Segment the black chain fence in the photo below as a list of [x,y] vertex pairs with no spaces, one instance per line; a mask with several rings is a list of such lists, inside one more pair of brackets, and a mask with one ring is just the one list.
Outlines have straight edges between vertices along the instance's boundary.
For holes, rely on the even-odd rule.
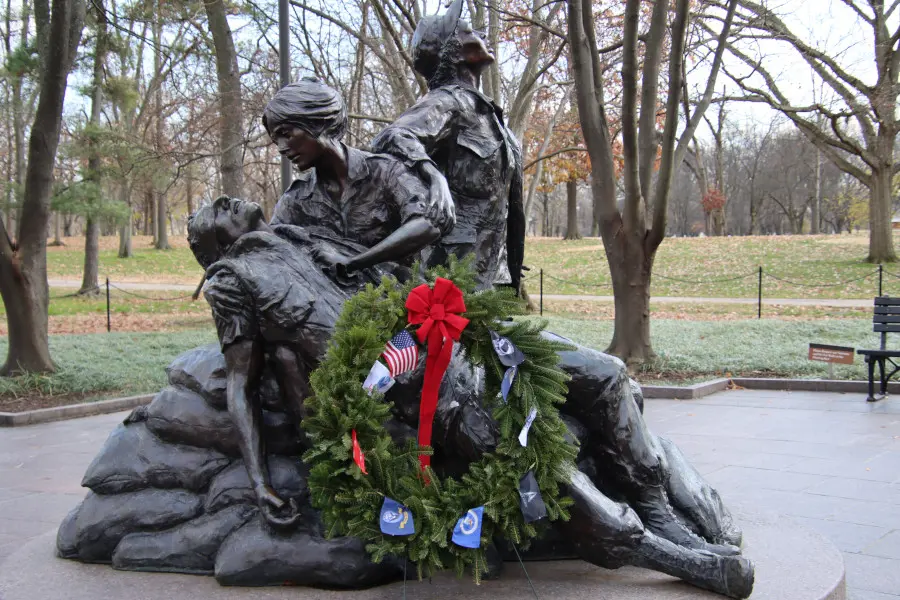
[[[79,289],[78,291],[70,293],[53,295],[49,296],[49,300],[56,300],[81,297],[85,298],[93,296],[98,293],[105,292],[106,300],[107,332],[112,330],[112,307],[111,290],[115,290],[130,298],[131,301],[140,302],[144,301],[149,302],[165,303],[169,302],[176,303],[180,303],[188,300],[192,301],[197,299],[193,293],[184,295],[163,297],[141,294],[112,283],[107,278],[104,285]],[[165,291],[164,284],[160,284],[160,291]]]
[[[877,265],[873,272],[857,277],[838,282],[826,283],[812,283],[793,280],[767,272],[761,267],[754,271],[739,275],[701,280],[673,277],[656,273],[651,277],[691,285],[703,285],[732,282],[753,277],[757,278],[757,293],[758,319],[762,316],[763,280],[767,278],[791,286],[810,289],[821,288],[835,288],[872,278],[877,278],[876,295],[881,296],[883,292],[883,280],[884,274],[900,280],[900,274],[885,270],[882,265]],[[110,290],[114,289],[136,301],[169,302],[182,302],[196,299],[194,293],[169,297],[160,297],[141,294],[112,283],[107,279],[104,285],[80,290],[76,292],[51,296],[50,300],[81,297],[106,290],[107,331],[112,331]],[[522,277],[523,281],[531,281],[538,280],[539,290],[539,312],[543,315],[544,278],[590,292],[602,289],[612,296],[612,282],[590,282],[571,280],[554,276],[543,269],[539,269],[537,274],[533,273]]]
[[[762,266],[751,272],[739,275],[701,280],[690,279],[675,277],[654,273],[652,278],[692,285],[704,285],[731,282],[752,278],[757,278],[757,295],[758,317],[761,319],[764,284],[764,277],[786,285],[802,288],[837,288],[853,283],[877,277],[877,285],[873,291],[878,296],[883,296],[883,280],[884,274],[900,280],[900,274],[886,271],[880,263],[873,271],[864,275],[838,282],[824,283],[814,283],[799,281],[776,275],[765,271]],[[539,286],[539,300],[540,314],[543,314],[544,284],[545,279],[572,286],[588,292],[599,289],[608,290],[612,295],[612,282],[600,282],[596,283],[566,279],[554,276],[540,268],[538,272]]]

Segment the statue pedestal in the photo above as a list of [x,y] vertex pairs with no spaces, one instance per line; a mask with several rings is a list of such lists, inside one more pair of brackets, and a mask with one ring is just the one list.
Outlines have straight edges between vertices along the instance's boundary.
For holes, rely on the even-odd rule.
[[[131,600],[193,600],[197,598],[216,600],[379,600],[402,597],[402,582],[352,593],[299,587],[265,588],[220,587],[212,577],[112,571],[107,565],[91,565],[55,558],[53,531],[34,540],[0,564],[0,598],[7,600],[93,600],[99,598],[127,598]],[[830,541],[784,517],[766,517],[739,512],[737,516],[744,532],[745,553],[756,565],[756,582],[752,600],[846,600],[843,559]],[[528,562],[526,566],[540,598],[563,600],[614,598],[618,600],[647,600],[722,599],[719,595],[703,591],[664,575],[642,569],[624,568],[613,571],[602,569],[581,561],[556,561],[552,562]],[[441,574],[429,582],[412,580],[407,583],[409,597],[424,600],[464,599],[469,600],[519,600],[533,596],[519,563],[505,563],[502,578],[476,586],[468,579],[458,580],[450,573]]]

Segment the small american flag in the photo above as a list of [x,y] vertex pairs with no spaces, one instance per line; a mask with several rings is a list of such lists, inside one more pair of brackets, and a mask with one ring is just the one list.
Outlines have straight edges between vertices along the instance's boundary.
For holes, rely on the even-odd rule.
[[403,373],[413,370],[416,366],[418,358],[418,348],[412,336],[405,329],[397,334],[386,344],[386,348],[383,354],[384,358],[387,363],[391,376],[395,377]]

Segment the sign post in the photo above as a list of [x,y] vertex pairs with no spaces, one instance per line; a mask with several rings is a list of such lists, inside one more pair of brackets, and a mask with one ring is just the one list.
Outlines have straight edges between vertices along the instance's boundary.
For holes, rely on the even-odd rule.
[[830,380],[834,378],[833,366],[835,363],[840,364],[854,364],[855,348],[811,343],[809,345],[808,356],[809,360],[819,361],[828,363],[828,375]]

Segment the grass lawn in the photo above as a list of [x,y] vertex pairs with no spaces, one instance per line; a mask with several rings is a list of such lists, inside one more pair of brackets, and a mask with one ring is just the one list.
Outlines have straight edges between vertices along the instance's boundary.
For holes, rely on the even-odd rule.
[[[652,294],[659,296],[757,297],[757,270],[760,265],[764,268],[763,294],[770,298],[871,298],[877,290],[876,267],[862,262],[867,252],[868,237],[866,232],[860,234],[702,238],[667,238],[660,247],[655,264]],[[525,265],[531,266],[529,290],[536,294],[538,269],[545,269],[544,292],[549,293],[612,295],[602,242],[597,237],[570,242],[554,238],[530,238],[526,239]],[[128,259],[117,259],[117,239],[112,237],[101,238],[100,274],[114,282],[136,281],[197,284],[202,273],[181,236],[172,236],[173,250],[155,251],[150,237],[134,237],[135,257]],[[48,272],[51,279],[81,279],[83,263],[83,238],[65,238],[66,247],[48,249]],[[900,295],[900,265],[887,265],[884,280],[884,293]],[[668,278],[708,282],[700,284],[678,282]],[[779,280],[774,277],[789,281],[818,287],[807,287]],[[735,277],[744,277],[733,281],[714,281]],[[894,243],[900,248],[899,232]]]
[[[758,266],[764,268],[763,295],[770,298],[872,298],[877,290],[876,266],[862,262],[867,253],[868,234],[766,236],[687,238],[666,238],[660,248],[655,262],[651,296],[757,297]],[[612,295],[612,289],[604,250],[598,237],[567,242],[556,238],[527,238],[525,264],[531,267],[529,291],[536,296],[538,269],[544,268],[544,292],[550,294],[581,294]],[[900,265],[885,265],[884,294],[900,295]],[[708,282],[703,284],[677,282],[667,278]],[[900,246],[900,234],[896,234],[893,243]],[[742,277],[731,281],[711,281]],[[821,286],[805,287],[794,283]]]
[[[846,346],[876,348],[879,342],[878,335],[873,333],[870,320],[857,319],[794,321],[776,319],[717,321],[697,321],[666,319],[657,319],[651,322],[651,337],[658,359],[649,371],[637,374],[638,380],[645,383],[694,381],[714,376],[741,376],[827,378],[828,364],[808,360],[808,344],[812,342]],[[613,322],[606,320],[586,320],[550,316],[548,329],[582,344],[603,350],[612,338]],[[858,356],[855,365],[834,365],[835,378],[865,380],[864,364]],[[900,347],[900,342],[895,336],[893,346],[889,335],[889,347]]]
[[[157,251],[152,245],[152,238],[145,236],[134,236],[133,241],[134,256],[125,260],[118,258],[118,240],[114,237],[102,237],[100,243],[99,270],[101,282],[106,276],[113,282],[150,282],[196,284],[200,281],[203,271],[194,258],[185,239],[179,236],[170,237],[171,250]],[[84,238],[80,237],[64,238],[65,246],[48,248],[48,279],[74,279],[80,281],[83,273],[84,251]]]
[[[215,331],[211,328],[171,333],[123,333],[50,336],[51,354],[58,367],[57,372],[47,375],[30,375],[0,379],[0,412],[60,404],[49,397],[60,396],[71,402],[115,396],[122,396],[156,391],[166,384],[165,368],[176,356],[189,349],[216,341]],[[7,350],[7,338],[0,338],[0,353],[5,357]]]

